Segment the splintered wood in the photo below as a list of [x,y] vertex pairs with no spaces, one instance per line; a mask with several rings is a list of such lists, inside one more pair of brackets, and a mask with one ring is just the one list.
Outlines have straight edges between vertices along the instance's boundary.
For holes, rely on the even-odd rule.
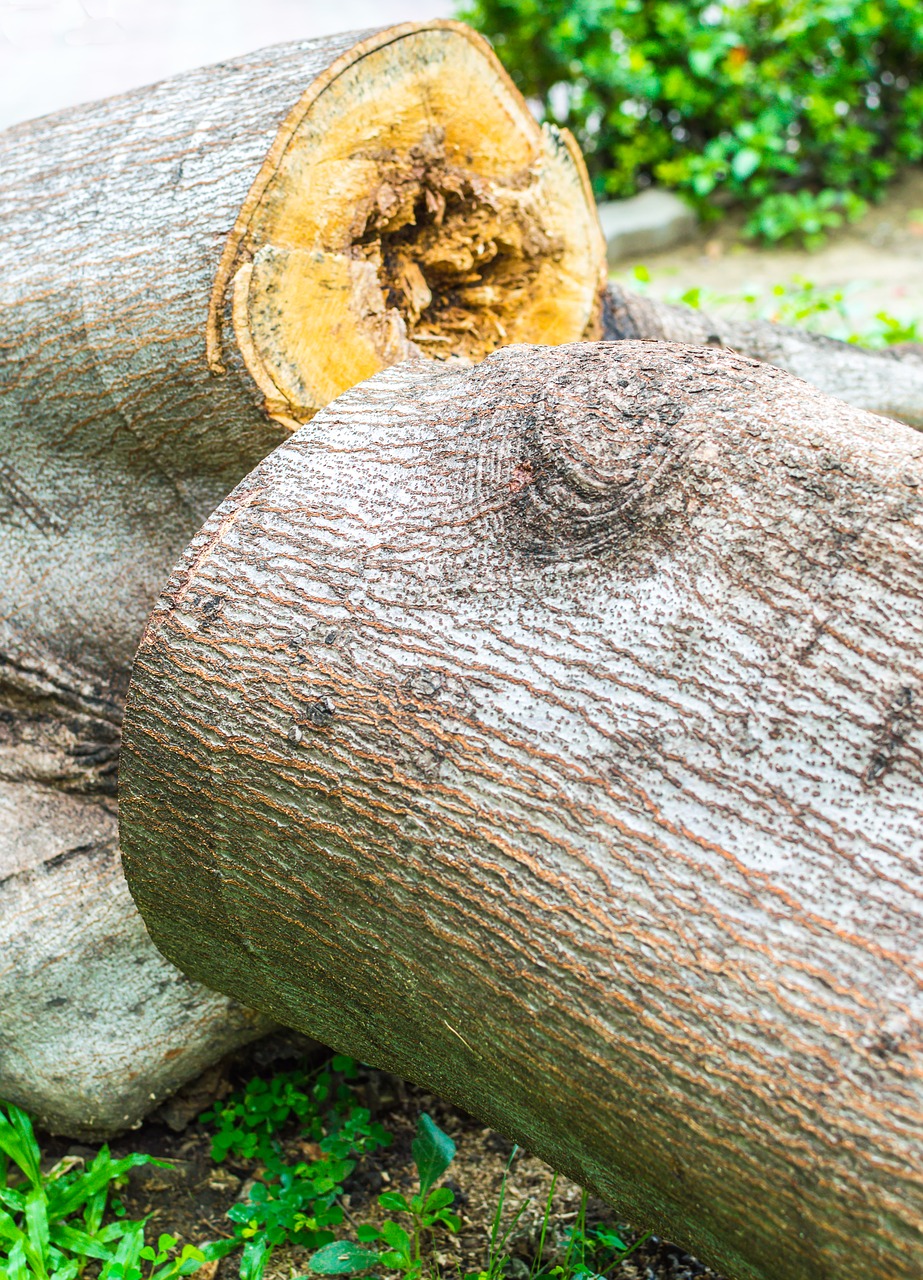
[[555,344],[600,336],[601,292],[605,283],[604,247],[582,159],[570,136],[539,127],[486,44],[464,28],[448,24],[365,42],[311,87],[284,127],[242,212],[216,285],[212,322],[228,300],[236,343],[274,418],[296,427],[345,390],[389,365],[414,356],[474,363],[502,345],[525,342]]

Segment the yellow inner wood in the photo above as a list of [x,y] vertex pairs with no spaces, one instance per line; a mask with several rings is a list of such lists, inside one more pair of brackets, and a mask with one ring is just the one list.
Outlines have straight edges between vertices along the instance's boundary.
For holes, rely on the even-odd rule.
[[600,292],[605,278],[604,249],[582,159],[570,139],[539,128],[495,59],[460,28],[416,30],[357,58],[319,94],[298,126],[250,222],[234,287],[234,326],[239,347],[274,416],[297,423],[378,369],[412,356],[475,362],[499,346],[520,341],[555,344],[598,336]]

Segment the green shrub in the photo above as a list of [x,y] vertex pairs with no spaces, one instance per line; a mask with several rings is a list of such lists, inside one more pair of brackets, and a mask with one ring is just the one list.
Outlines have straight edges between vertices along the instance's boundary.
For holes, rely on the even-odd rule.
[[[205,1112],[199,1119],[215,1128],[211,1157],[218,1162],[229,1159],[258,1161],[258,1172],[250,1183],[248,1196],[228,1209],[235,1236],[229,1246],[243,1245],[239,1268],[240,1280],[261,1280],[276,1247],[285,1243],[314,1248],[331,1242],[345,1215],[340,1204],[343,1187],[361,1157],[391,1144],[391,1138],[359,1103],[347,1082],[356,1078],[356,1062],[344,1056],[334,1056],[328,1065],[309,1074],[301,1070],[250,1080],[243,1090]],[[313,1156],[291,1163],[285,1154],[282,1134],[292,1130],[315,1145]]]
[[459,15],[487,35],[523,93],[537,103],[547,119],[572,128],[585,152],[598,196],[622,197],[653,181],[683,191],[706,217],[736,203],[753,209],[746,233],[772,242],[790,236],[816,242],[828,229],[858,215],[902,166],[923,158],[923,3],[919,0],[572,0],[469,0]]

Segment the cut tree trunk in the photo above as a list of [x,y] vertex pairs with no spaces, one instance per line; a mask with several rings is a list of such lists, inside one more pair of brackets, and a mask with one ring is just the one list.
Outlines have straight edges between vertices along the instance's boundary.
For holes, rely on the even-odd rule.
[[923,1264],[923,770],[923,439],[909,428],[848,407],[779,371],[726,351],[633,342],[500,350],[474,369],[408,362],[348,392],[257,468],[220,507],[184,553],[139,645],[127,710],[121,781],[121,838],[129,884],[158,947],[185,972],[341,1050],[439,1091],[605,1197],[638,1225],[656,1226],[740,1280],[918,1280]]
[[121,718],[131,659],[152,604],[184,545],[233,486],[319,404],[393,360],[422,351],[476,357],[504,341],[568,341],[598,333],[604,272],[602,243],[580,156],[566,136],[540,130],[482,39],[457,24],[437,22],[334,37],[271,49],[11,130],[0,138],[0,517],[4,546],[0,596],[0,1095],[29,1108],[50,1128],[84,1137],[124,1128],[212,1059],[271,1024],[185,981],[154,951],[119,876],[114,789]]
[[923,429],[923,359],[913,343],[882,350],[868,350],[818,334],[766,321],[738,321],[680,304],[670,304],[628,292],[610,284],[605,316],[605,336],[611,339],[643,339],[727,347],[790,372],[848,403]]

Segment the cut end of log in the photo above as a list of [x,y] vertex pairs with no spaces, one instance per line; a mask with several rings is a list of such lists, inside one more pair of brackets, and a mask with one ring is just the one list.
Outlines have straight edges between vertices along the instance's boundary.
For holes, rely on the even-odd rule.
[[582,157],[571,136],[540,128],[485,42],[459,23],[443,22],[390,29],[355,47],[310,87],[282,129],[244,208],[219,270],[209,331],[212,367],[221,367],[216,320],[230,286],[234,340],[273,417],[296,427],[345,390],[389,365],[415,356],[474,364],[500,346],[525,342],[553,345],[600,336],[605,267],[604,247]]

